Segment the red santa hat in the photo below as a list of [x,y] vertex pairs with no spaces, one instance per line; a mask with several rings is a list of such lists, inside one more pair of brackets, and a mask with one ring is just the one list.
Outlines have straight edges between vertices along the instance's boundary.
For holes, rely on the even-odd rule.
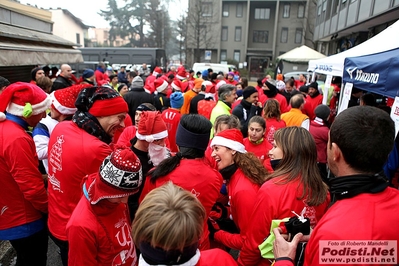
[[146,111],[142,112],[138,126],[137,132],[136,133],[136,137],[140,140],[144,140],[151,143],[155,140],[159,140],[167,137],[168,133],[166,125],[162,118],[162,115],[157,111]]
[[34,84],[22,82],[18,82],[10,85],[4,90],[0,96],[0,121],[4,121],[6,117],[5,115],[5,111],[10,114],[18,116],[27,118],[33,115],[37,115],[46,111],[50,107],[51,103],[50,96],[44,92],[41,88]]
[[176,79],[175,78],[171,84],[171,87],[177,91],[181,91],[182,87],[182,82],[180,80]]
[[117,146],[115,150],[108,156],[104,160],[98,172],[89,176],[88,181],[89,187],[86,187],[90,200],[91,205],[99,202],[100,200],[108,198],[119,198],[128,196],[138,192],[142,183],[143,178],[142,171],[142,167],[139,159],[130,148],[122,146]]
[[157,76],[157,75],[162,73],[162,71],[159,67],[155,67],[154,72],[153,70],[153,75],[156,76]]
[[161,92],[165,90],[168,86],[168,82],[167,82],[163,79],[161,78],[159,78],[154,81],[154,86],[157,92]]
[[187,73],[185,69],[183,68],[185,67],[179,67],[179,68],[177,72],[176,78],[180,79],[178,80],[183,80],[187,78]]
[[219,133],[213,138],[210,146],[213,147],[213,146],[218,145],[226,147],[241,153],[246,153],[245,147],[243,143],[243,136],[240,130],[233,128],[234,129],[229,129],[222,131]]
[[79,85],[74,85],[63,89],[57,90],[50,94],[50,96],[52,103],[52,107],[57,110],[60,114],[67,115],[72,115],[78,110],[75,106],[75,102],[81,90],[88,87],[89,87],[93,86],[89,84],[77,84]]

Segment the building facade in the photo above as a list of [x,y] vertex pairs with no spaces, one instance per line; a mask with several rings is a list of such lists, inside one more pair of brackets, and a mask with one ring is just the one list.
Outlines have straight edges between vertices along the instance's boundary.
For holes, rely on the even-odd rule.
[[363,42],[377,34],[399,19],[399,0],[317,0],[316,24],[314,34],[314,41],[318,43],[317,50],[323,54],[330,55],[344,51]]
[[304,44],[315,49],[313,34],[317,0],[302,1],[298,0],[285,1],[281,0],[248,1],[210,0],[190,0],[187,22],[188,33],[187,40],[187,61],[189,66],[196,61],[218,63],[233,60],[249,70],[252,76],[263,75],[265,70],[278,56]]
[[92,28],[90,29],[89,30],[89,36],[90,42],[89,47],[114,47],[125,46],[125,45],[130,43],[129,38],[130,37],[127,37],[123,38],[117,35],[115,39],[111,44],[110,40],[109,35],[110,28]]
[[66,9],[57,8],[59,9],[48,9],[52,14],[52,21],[54,22],[53,27],[53,34],[60,37],[72,42],[76,43],[76,46],[81,47],[85,46],[84,40],[88,38],[88,30],[91,26],[86,25],[78,18]]

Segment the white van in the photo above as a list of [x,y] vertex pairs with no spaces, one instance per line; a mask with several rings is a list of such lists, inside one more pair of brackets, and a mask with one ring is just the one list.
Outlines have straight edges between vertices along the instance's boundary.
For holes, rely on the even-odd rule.
[[222,72],[225,74],[227,74],[229,72],[229,68],[227,64],[223,64],[207,63],[194,63],[193,67],[194,73],[197,73],[199,71],[202,73],[203,70],[206,70],[210,68],[212,69],[214,73]]

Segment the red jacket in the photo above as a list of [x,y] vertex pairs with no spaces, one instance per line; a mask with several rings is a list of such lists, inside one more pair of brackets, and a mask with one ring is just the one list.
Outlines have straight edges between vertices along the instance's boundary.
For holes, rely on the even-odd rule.
[[201,251],[201,255],[199,260],[196,266],[213,266],[217,265],[222,266],[236,266],[237,264],[236,262],[231,255],[224,251],[220,249],[213,249],[209,250]]
[[328,141],[329,129],[326,125],[324,125],[322,121],[316,121],[314,120],[310,122],[310,126],[309,131],[313,137],[316,143],[317,153],[317,162],[322,163],[327,163],[327,145]]
[[229,79],[225,79],[226,84],[230,84],[235,86],[238,82],[234,80],[230,81]]
[[[399,248],[399,231],[397,227],[399,223],[399,191],[389,187],[382,192],[375,194],[363,193],[352,198],[340,200],[333,204],[332,206],[323,217],[311,234],[311,237],[305,250],[305,260],[304,265],[310,266],[319,265],[328,265],[319,263],[319,242],[324,240],[333,241],[335,240],[340,242],[350,240],[365,240],[366,242],[374,240],[391,241],[397,241],[396,252]],[[371,263],[365,263],[355,265],[367,266]],[[397,263],[399,257],[395,257],[395,261],[392,265]],[[335,265],[348,265],[348,263],[334,264]],[[388,265],[386,264],[372,264],[375,265]]]
[[48,226],[50,231],[56,238],[66,241],[67,239],[65,229],[68,221],[82,194],[81,184],[84,177],[89,174],[97,172],[104,158],[109,155],[112,151],[108,145],[97,138],[89,134],[71,121],[65,121],[58,124],[54,129],[50,137],[48,157],[49,167],[48,179],[49,181],[48,191],[49,201],[49,209]]
[[[184,263],[178,265],[187,266],[213,266],[217,265],[222,266],[236,266],[237,264],[236,262],[231,255],[224,251],[220,249],[215,248],[215,249],[206,250],[204,251],[200,251],[200,253],[197,249],[197,253],[188,261]],[[144,257],[140,256],[139,266],[151,266],[142,258]]]
[[269,152],[273,147],[265,138],[261,143],[257,144],[252,143],[247,137],[243,140],[245,148],[248,152],[250,152],[254,153],[256,157],[258,157],[260,161],[270,173],[273,170],[270,163]]
[[179,110],[171,108],[167,109],[162,112],[162,118],[165,123],[167,127],[168,133],[168,138],[170,147],[170,151],[175,153],[179,152],[176,144],[176,134],[178,126],[180,121],[181,115],[179,111]]
[[267,100],[270,99],[274,99],[278,101],[280,105],[280,108],[281,114],[289,111],[290,109],[289,104],[288,106],[287,101],[285,97],[279,93],[277,93],[275,97],[271,98],[270,98],[264,94],[260,95],[259,96],[259,100],[262,104],[264,106]]
[[269,118],[271,119],[266,119],[266,126],[265,137],[272,146],[273,144],[274,138],[274,134],[278,129],[286,127],[286,124],[284,120],[277,121],[277,119],[275,118]]
[[232,234],[228,232],[220,230],[214,234],[215,239],[226,246],[240,251],[245,240],[246,232],[252,223],[250,218],[255,204],[256,196],[260,186],[250,181],[239,168],[237,169],[227,184],[231,217],[237,227],[240,231],[240,234]]
[[304,106],[303,113],[307,115],[310,119],[311,120],[315,119],[316,116],[315,115],[314,111],[317,106],[321,104],[322,104],[323,96],[324,95],[319,94],[319,95],[313,98],[308,95],[306,98],[306,102]]
[[137,130],[135,126],[133,125],[131,126],[125,127],[125,128],[119,137],[117,143],[119,145],[123,145],[128,147],[132,146],[131,145],[130,141],[136,136],[136,132]]
[[[205,159],[182,159],[178,167],[177,167],[169,174],[156,180],[155,184],[150,182],[150,177],[147,177],[140,198],[140,203],[151,190],[161,186],[166,182],[171,181],[175,184],[189,191],[195,195],[204,207],[207,215],[206,219],[207,219],[212,207],[215,203],[222,185],[223,180],[221,175],[215,170],[208,166]],[[200,241],[200,250],[209,249],[210,244],[208,237],[209,233],[207,223],[205,220],[204,227],[204,233]]]
[[43,179],[41,174],[38,169],[38,159],[34,142],[32,138],[27,134],[22,126],[10,120],[6,120],[0,123],[0,145],[1,149],[0,162],[0,174],[1,178],[0,193],[0,207],[1,211],[0,220],[0,230],[8,229],[36,221],[42,218],[41,213],[47,213],[47,207],[48,201]]
[[109,78],[108,75],[102,72],[97,69],[96,71],[95,69],[95,77],[97,85],[100,86],[109,82]]
[[[84,194],[72,214],[66,228],[69,246],[68,265],[72,266],[89,265],[101,265],[105,266],[112,265],[127,265],[125,266],[137,265],[137,260],[135,246],[131,237],[131,223],[129,220],[128,208],[126,204],[120,203],[112,203],[105,198],[93,206],[89,201]],[[91,185],[86,181],[86,187]]]
[[244,244],[239,257],[238,262],[239,265],[269,265],[272,263],[267,260],[262,258],[259,251],[258,246],[269,236],[271,223],[272,219],[281,219],[291,217],[293,216],[292,210],[299,214],[306,206],[308,206],[304,216],[309,218],[311,222],[311,226],[314,227],[326,211],[329,203],[329,195],[326,199],[324,203],[316,207],[310,207],[305,204],[304,200],[297,200],[302,194],[302,187],[298,178],[294,181],[287,184],[277,184],[277,181],[281,178],[277,177],[264,183],[258,192],[253,213],[250,220],[254,221],[248,231],[246,236],[247,238]]
[[205,152],[205,158],[208,165],[212,168],[216,170],[218,169],[217,164],[215,160],[212,156],[212,151],[213,153],[212,147],[211,149],[210,144],[212,140],[213,139],[210,139],[208,145],[208,146]]

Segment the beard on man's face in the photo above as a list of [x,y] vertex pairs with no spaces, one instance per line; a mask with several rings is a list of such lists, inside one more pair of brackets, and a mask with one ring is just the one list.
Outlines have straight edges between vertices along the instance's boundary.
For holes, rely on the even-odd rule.
[[148,151],[150,159],[154,166],[158,166],[163,160],[167,158],[167,154],[168,154],[166,146],[162,146],[152,143],[150,143],[148,149]]

